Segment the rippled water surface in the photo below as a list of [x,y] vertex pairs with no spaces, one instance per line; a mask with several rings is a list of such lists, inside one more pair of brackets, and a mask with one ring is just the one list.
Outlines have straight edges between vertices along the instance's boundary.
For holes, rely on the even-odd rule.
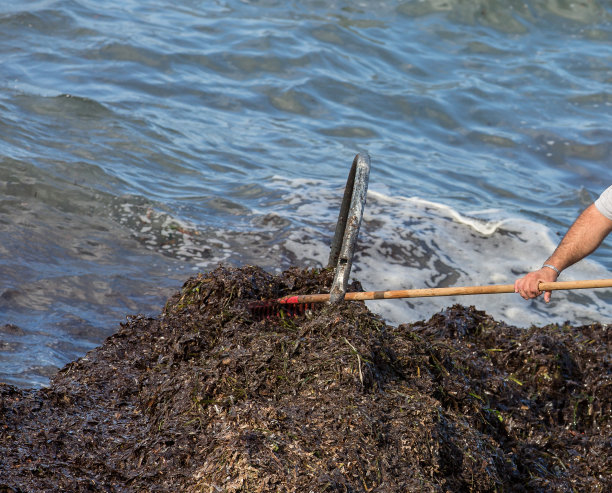
[[[518,275],[541,264],[578,213],[612,182],[610,151],[612,144],[612,7],[602,0],[540,0],[292,1],[42,0],[0,4],[0,380],[24,386],[43,386],[57,369],[102,342],[128,314],[158,314],[164,301],[190,274],[224,264],[257,264],[274,273],[291,265],[318,266],[325,264],[346,177],[355,153],[367,149],[372,159],[369,196],[352,274],[368,289],[394,289],[512,282]],[[426,318],[453,302],[473,304],[500,319],[522,326],[569,320],[573,323],[612,322],[610,290],[556,293],[550,305],[509,295],[376,302],[371,307],[394,324]],[[612,277],[611,240],[593,255],[562,274],[565,279]]]

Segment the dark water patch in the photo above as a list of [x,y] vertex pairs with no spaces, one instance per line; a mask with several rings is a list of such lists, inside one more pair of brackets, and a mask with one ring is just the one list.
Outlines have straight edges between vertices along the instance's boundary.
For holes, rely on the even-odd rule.
[[75,25],[71,21],[71,17],[65,10],[48,8],[36,9],[36,5],[30,5],[28,11],[19,11],[16,8],[14,12],[0,12],[0,24],[9,32],[13,29],[21,30],[25,29],[46,34],[51,34],[57,30],[68,28]]
[[42,116],[58,118],[66,123],[77,121],[82,124],[88,120],[97,120],[101,118],[107,118],[112,115],[112,112],[102,104],[89,98],[75,96],[68,94],[60,94],[60,95],[49,97],[37,97],[30,95],[15,96],[14,102],[19,105],[23,111],[27,111]]
[[504,2],[499,2],[495,0],[481,0],[474,2],[463,2],[459,0],[448,0],[444,1],[427,0],[420,2],[402,2],[397,9],[399,13],[409,16],[426,16],[434,14],[443,15],[454,22],[469,25],[475,24],[491,28],[504,33],[521,34],[535,25],[547,24],[552,28],[572,28],[577,29],[585,25],[609,19],[610,13],[606,6],[595,2],[568,2],[551,0],[534,0],[527,2],[520,0],[512,0]]

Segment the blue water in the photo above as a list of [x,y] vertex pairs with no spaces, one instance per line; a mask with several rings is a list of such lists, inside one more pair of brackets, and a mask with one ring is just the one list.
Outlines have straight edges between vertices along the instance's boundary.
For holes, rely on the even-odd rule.
[[[517,275],[542,264],[578,213],[612,182],[612,7],[608,1],[530,0],[288,1],[42,0],[0,4],[0,381],[23,386],[44,386],[57,369],[96,346],[132,313],[158,314],[165,299],[193,273],[214,268],[220,261],[231,265],[258,264],[274,273],[291,265],[325,265],[346,177],[355,153],[367,149],[372,160],[368,203],[352,274],[371,290],[513,282]],[[520,326],[553,322],[612,323],[610,290],[556,293],[550,305],[509,295],[379,302],[370,306],[393,324],[427,318],[454,302],[477,305],[495,317]],[[563,273],[565,279],[612,277],[612,244],[609,239],[594,255]]]

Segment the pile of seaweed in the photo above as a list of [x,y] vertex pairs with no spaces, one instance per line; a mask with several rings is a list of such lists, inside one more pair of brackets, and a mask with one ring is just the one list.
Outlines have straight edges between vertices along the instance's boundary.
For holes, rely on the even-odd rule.
[[525,491],[611,492],[611,363],[609,327],[596,324],[580,327],[554,325],[524,329],[508,326],[471,307],[453,306],[424,322],[390,327],[359,302],[347,302],[296,318],[280,316],[255,321],[247,307],[249,301],[297,293],[323,292],[330,288],[331,272],[293,269],[275,277],[256,267],[223,268],[189,279],[157,318],[132,317],[98,348],[61,370],[46,389],[28,391],[0,384],[0,492],[88,491],[287,492],[504,492]]

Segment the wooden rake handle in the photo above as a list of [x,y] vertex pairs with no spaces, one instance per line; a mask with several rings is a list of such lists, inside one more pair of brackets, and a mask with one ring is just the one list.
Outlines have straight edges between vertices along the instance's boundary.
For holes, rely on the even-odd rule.
[[[492,285],[457,287],[434,288],[399,290],[360,292],[350,292],[345,295],[345,300],[358,300],[363,301],[372,300],[406,298],[448,296],[514,293],[514,284],[506,284],[504,285]],[[601,279],[599,280],[588,280],[539,283],[539,291],[545,291],[602,288],[612,288],[612,279]],[[281,303],[317,303],[329,301],[330,294],[292,295],[277,301]]]

